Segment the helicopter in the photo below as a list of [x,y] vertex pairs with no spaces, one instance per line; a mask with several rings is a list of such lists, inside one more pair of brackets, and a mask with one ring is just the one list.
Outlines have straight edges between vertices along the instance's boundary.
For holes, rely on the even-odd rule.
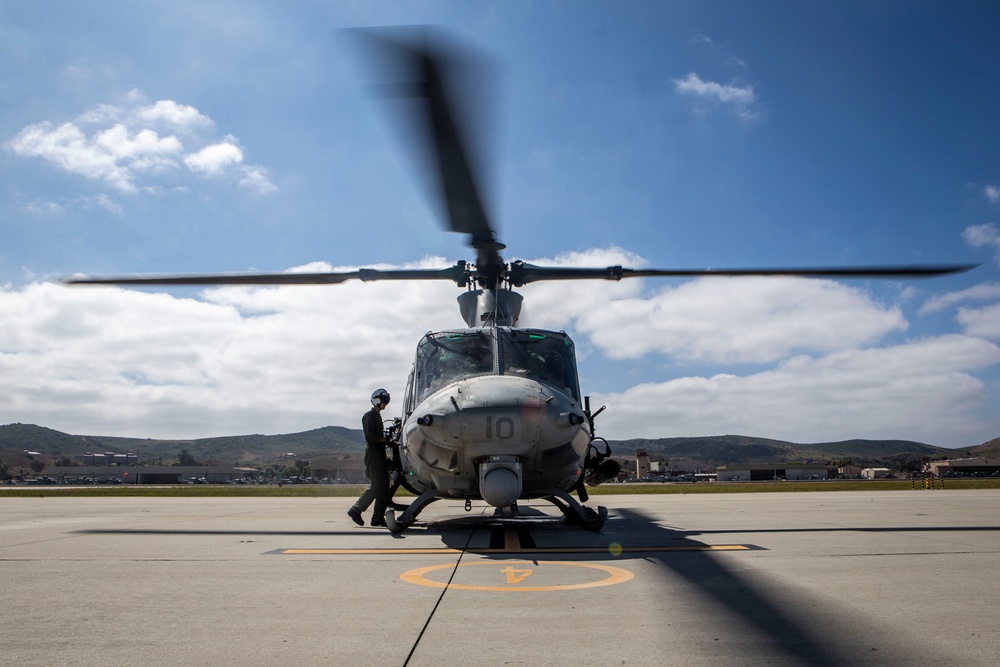
[[463,290],[457,300],[465,327],[427,333],[418,343],[402,402],[402,413],[387,430],[395,455],[395,487],[402,486],[417,496],[397,517],[393,506],[386,510],[385,521],[394,534],[411,526],[424,508],[441,498],[464,500],[467,511],[478,500],[516,517],[518,501],[542,499],[556,505],[568,523],[598,532],[609,517],[606,507],[590,508],[587,488],[614,478],[621,470],[607,441],[595,434],[595,420],[605,407],[594,410],[580,388],[574,343],[564,331],[517,327],[524,296],[514,290],[543,280],[620,280],[641,277],[790,276],[829,278],[919,278],[968,271],[972,265],[695,269],[633,269],[620,266],[577,268],[533,265],[520,260],[505,261],[500,252],[506,250],[485,207],[478,177],[473,167],[455,72],[470,61],[465,50],[436,30],[422,29],[369,29],[357,33],[396,80],[377,86],[383,96],[405,100],[409,126],[418,132],[447,230],[465,235],[476,257],[441,269],[360,269],[344,272],[94,277],[77,277],[63,281],[75,285],[317,285],[359,281],[450,280]]

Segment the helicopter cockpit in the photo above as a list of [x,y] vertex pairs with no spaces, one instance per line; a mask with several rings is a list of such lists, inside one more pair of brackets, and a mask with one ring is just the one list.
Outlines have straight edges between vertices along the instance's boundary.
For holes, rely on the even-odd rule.
[[512,375],[535,380],[579,400],[579,390],[573,343],[565,333],[530,329],[497,328],[444,332],[427,334],[418,346],[416,369],[416,397],[417,403],[447,385],[462,379],[491,374]]

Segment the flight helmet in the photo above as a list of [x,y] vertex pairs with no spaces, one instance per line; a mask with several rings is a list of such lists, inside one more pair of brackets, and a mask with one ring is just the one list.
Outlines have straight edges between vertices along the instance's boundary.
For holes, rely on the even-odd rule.
[[372,393],[371,400],[373,406],[380,406],[384,407],[390,403],[390,395],[387,390],[383,388],[379,388]]

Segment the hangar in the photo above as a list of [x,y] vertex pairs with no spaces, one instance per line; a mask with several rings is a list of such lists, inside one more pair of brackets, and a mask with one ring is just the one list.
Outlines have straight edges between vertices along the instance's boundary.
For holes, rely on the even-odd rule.
[[955,459],[931,462],[926,465],[925,471],[939,477],[944,476],[987,476],[1000,475],[1000,458],[971,458],[967,459]]
[[367,479],[364,466],[363,458],[340,458],[328,456],[321,456],[310,459],[310,463],[314,476],[323,478],[342,479],[352,483],[367,483]]
[[717,467],[717,481],[760,481],[781,479],[790,480],[807,480],[826,479],[837,476],[837,470],[821,464],[766,464],[760,465],[734,464]]

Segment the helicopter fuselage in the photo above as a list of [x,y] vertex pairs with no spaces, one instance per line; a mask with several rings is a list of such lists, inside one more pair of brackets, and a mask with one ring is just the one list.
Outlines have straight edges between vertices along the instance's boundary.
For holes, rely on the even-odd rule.
[[573,342],[564,332],[494,326],[426,334],[420,342],[406,391],[401,434],[401,456],[407,485],[419,492],[434,490],[442,496],[485,500],[496,507],[506,507],[521,499],[548,496],[553,489],[568,491],[580,482],[592,435],[580,396]]

